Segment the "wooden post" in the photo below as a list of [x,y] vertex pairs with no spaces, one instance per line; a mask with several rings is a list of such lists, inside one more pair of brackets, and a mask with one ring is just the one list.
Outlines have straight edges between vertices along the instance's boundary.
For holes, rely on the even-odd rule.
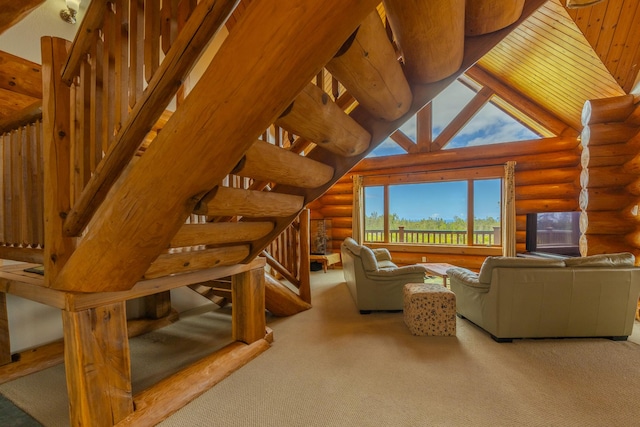
[[59,38],[43,37],[41,43],[42,54],[43,96],[44,171],[44,230],[46,243],[44,261],[46,287],[51,285],[73,252],[75,239],[64,237],[63,230],[64,219],[70,208],[70,136],[71,132],[70,115],[70,88],[62,83],[60,76],[67,56],[67,41]]
[[62,311],[64,337],[65,366],[70,406],[70,418],[72,426],[112,426],[133,412],[133,403],[131,385],[129,345],[127,332],[125,301],[77,312]]
[[299,295],[301,299],[308,303],[311,303],[310,278],[310,213],[309,209],[303,209],[300,214],[299,219],[300,225],[300,229],[299,233],[300,237],[300,250]]
[[6,301],[6,295],[4,292],[0,292],[0,366],[7,364],[11,362],[11,354],[10,341],[8,321],[8,317]]
[[168,316],[171,312],[171,298],[170,291],[165,291],[144,297],[144,301],[145,317],[152,319],[159,319]]
[[236,341],[240,341],[250,344],[265,337],[266,333],[264,269],[258,268],[232,276],[232,338]]

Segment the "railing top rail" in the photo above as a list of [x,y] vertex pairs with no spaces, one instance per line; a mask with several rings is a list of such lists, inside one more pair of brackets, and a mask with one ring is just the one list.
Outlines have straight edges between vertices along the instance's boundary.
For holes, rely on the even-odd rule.
[[105,12],[107,8],[108,2],[104,1],[92,1],[90,4],[77,32],[65,66],[62,73],[62,81],[69,86],[72,84],[74,78],[78,75],[82,58],[87,54],[89,50],[94,38],[98,36],[99,30],[103,24]]

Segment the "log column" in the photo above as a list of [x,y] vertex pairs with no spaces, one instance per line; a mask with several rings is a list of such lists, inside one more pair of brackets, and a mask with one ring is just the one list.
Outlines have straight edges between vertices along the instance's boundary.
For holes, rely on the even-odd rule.
[[11,357],[10,340],[8,322],[8,317],[6,299],[6,295],[4,292],[0,292],[0,366],[7,364],[11,362]]
[[232,276],[232,299],[233,303],[232,312],[232,336],[233,340],[250,344],[265,337],[266,333],[264,269],[258,268]]
[[133,402],[131,386],[131,376],[129,346],[127,331],[125,301],[76,312],[62,310],[64,338],[65,367],[70,407],[71,426],[112,426],[133,412]]
[[640,127],[628,119],[637,108],[633,103],[633,96],[627,95],[618,97],[588,101],[584,105],[582,113],[583,129],[581,136],[583,148],[581,159],[582,169],[580,179],[582,189],[579,202],[581,210],[580,227],[581,231],[580,250],[583,256],[595,254],[628,251],[640,257],[640,218],[637,213],[640,202],[640,187],[634,183],[639,181],[640,161],[637,155],[637,137]]

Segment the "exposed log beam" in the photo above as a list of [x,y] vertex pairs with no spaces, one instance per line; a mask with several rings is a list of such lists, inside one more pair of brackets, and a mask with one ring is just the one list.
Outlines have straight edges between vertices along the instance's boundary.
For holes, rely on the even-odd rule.
[[291,185],[303,188],[313,188],[326,184],[335,175],[332,167],[325,164],[294,153],[288,150],[280,148],[261,140],[256,140],[254,144],[249,148],[242,159],[232,173],[241,176],[252,178],[257,181],[275,182],[279,184]]
[[[361,106],[357,107],[349,114],[360,124],[372,134],[372,141],[368,150],[357,156],[348,159],[330,155],[322,150],[314,150],[307,156],[332,166],[336,169],[335,177],[341,177],[350,171],[358,161],[365,157],[410,117],[415,114],[490,50],[543,4],[546,0],[526,0],[521,17],[513,24],[501,30],[482,36],[466,38],[465,43],[465,52],[462,66],[450,76],[432,84],[418,85],[412,86],[413,99],[411,108],[405,115],[394,121],[389,122],[378,119]],[[307,204],[314,200],[324,193],[337,179],[337,178],[324,185],[307,191],[294,187],[285,188],[279,186],[279,192],[297,194],[305,194]],[[255,257],[270,243],[270,238],[268,237],[254,243],[251,254],[248,259]],[[282,231],[294,220],[296,216],[277,220],[273,236]]]
[[299,135],[315,143],[320,147],[340,155],[347,156],[357,155],[367,149],[372,136],[350,117],[320,88],[313,84],[308,84],[282,116],[274,123],[294,134]]
[[249,252],[249,245],[239,245],[237,246],[225,247],[175,253],[161,255],[155,260],[144,274],[144,279],[151,279],[164,276],[175,273],[181,273],[208,268],[226,266],[236,264],[243,260]]
[[390,25],[399,47],[403,54],[406,73],[411,84],[424,84],[436,82],[455,74],[462,64],[466,51],[464,34],[465,18],[465,0],[434,0],[408,3],[404,0],[384,0],[384,5]]
[[[224,42],[199,81],[181,106],[177,109],[146,153],[117,181],[108,198],[97,210],[85,236],[53,286],[58,289],[86,292],[125,290],[130,289],[183,225],[201,196],[222,180],[231,171],[225,166],[237,164],[263,131],[270,125],[329,60],[348,36],[376,5],[374,0],[347,2],[340,0],[313,1],[292,0],[285,2],[253,2]],[[176,138],[189,142],[189,150],[184,150],[184,144],[174,143]],[[279,63],[278,73],[273,73],[273,63]],[[268,102],[247,102],[247,100],[268,100]]]
[[226,216],[261,217],[281,216],[286,217],[298,212],[302,209],[304,202],[304,198],[300,196],[279,193],[239,189],[219,186],[200,202],[194,210],[194,214],[210,216]]
[[22,1],[3,2],[2,10],[0,10],[0,35],[9,28],[17,23],[27,16],[31,12],[45,2],[47,0],[20,0]]
[[327,70],[340,81],[354,98],[375,117],[387,120],[394,120],[405,114],[410,107],[412,98],[411,91],[393,48],[387,36],[379,14],[375,9],[367,17],[352,36],[342,47],[331,61],[325,65]]
[[252,241],[263,237],[273,230],[274,226],[273,222],[221,222],[217,223],[195,224],[185,224],[178,232],[171,241],[170,246],[172,248],[205,245],[214,245],[226,243],[235,243]]

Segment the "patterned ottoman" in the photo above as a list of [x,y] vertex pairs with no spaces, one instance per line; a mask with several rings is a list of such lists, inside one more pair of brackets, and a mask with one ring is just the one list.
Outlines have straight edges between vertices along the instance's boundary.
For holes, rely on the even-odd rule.
[[404,286],[403,294],[404,300],[404,321],[413,335],[426,336],[456,336],[456,298],[454,293],[450,290],[438,284],[410,283]]

